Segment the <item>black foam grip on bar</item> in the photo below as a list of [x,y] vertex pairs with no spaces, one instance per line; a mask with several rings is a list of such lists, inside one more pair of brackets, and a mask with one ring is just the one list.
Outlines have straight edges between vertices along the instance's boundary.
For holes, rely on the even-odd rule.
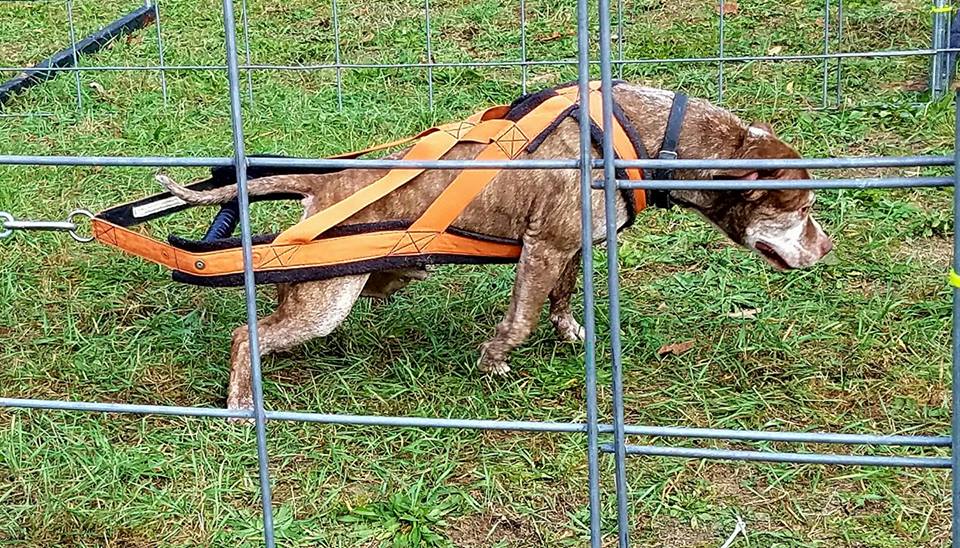
[[[155,5],[141,7],[118,19],[79,41],[75,43],[77,57],[84,54],[91,54],[97,52],[117,37],[145,27],[154,21],[156,17]],[[15,77],[0,84],[0,105],[4,103],[16,94],[47,80],[55,77],[60,71],[49,69],[74,66],[74,50],[72,46],[59,51]]]
[[235,200],[222,205],[220,210],[212,222],[202,240],[206,242],[230,237],[235,230],[239,222],[239,204]]

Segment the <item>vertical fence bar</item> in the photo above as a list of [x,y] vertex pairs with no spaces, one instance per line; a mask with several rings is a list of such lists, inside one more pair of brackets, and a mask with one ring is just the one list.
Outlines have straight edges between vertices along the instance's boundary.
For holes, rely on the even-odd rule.
[[[73,14],[73,0],[66,0],[66,9],[68,21],[69,36],[71,47],[73,66],[79,68],[76,33]],[[77,110],[82,111],[82,89],[80,71],[75,69],[74,74],[76,93]]]
[[168,96],[167,83],[165,74],[164,45],[162,36],[162,32],[160,8],[160,3],[149,0],[145,0],[145,6],[153,5],[154,9],[158,52],[159,76],[164,107],[168,105]]
[[624,55],[624,18],[623,14],[624,10],[624,0],[617,0],[617,32],[618,54],[618,78],[623,79]]
[[527,56],[526,33],[526,0],[520,0],[520,29],[521,65],[521,80],[522,94],[527,94],[527,79],[528,75]]
[[340,43],[339,24],[339,16],[337,0],[332,0],[331,4],[332,6],[333,31],[334,35],[334,54],[335,74],[337,94],[338,111],[343,111],[342,75]]
[[723,58],[725,54],[725,0],[719,0],[719,24],[718,55],[719,59],[717,66],[718,73],[717,82],[718,104],[722,104],[724,95],[724,67]]
[[946,54],[939,52],[940,49],[946,48],[949,43],[949,39],[946,22],[949,14],[947,0],[934,0],[932,12],[932,48],[937,51],[931,58],[930,90],[932,98],[936,100],[942,97],[946,92],[948,78],[945,69],[945,60]]
[[[960,547],[960,486],[960,426],[960,356],[960,287],[953,285],[952,328],[952,369],[951,394],[952,398],[951,433],[951,501],[952,547]],[[960,271],[960,90],[954,96],[955,123],[954,176],[954,250],[951,275],[951,283],[956,284],[956,273]]]
[[[247,0],[241,0],[241,22],[243,33],[245,60],[247,67],[251,67],[251,57],[249,33],[247,6]],[[246,78],[249,104],[253,106],[254,100],[252,78],[252,69],[246,68]]]
[[[823,35],[824,55],[829,55],[830,49],[830,0],[825,0],[824,11]],[[829,58],[825,57],[823,61],[822,101],[822,105],[825,109],[828,104],[828,97]]]
[[613,419],[617,509],[620,548],[629,547],[628,490],[626,482],[625,457],[624,416],[620,328],[617,229],[617,214],[616,199],[618,194],[614,163],[615,157],[612,136],[613,102],[610,40],[610,0],[599,0],[599,36],[602,106],[602,118],[601,125],[603,129],[602,149],[603,155],[605,231],[607,251],[610,344],[613,375],[612,385],[614,414]]
[[577,0],[577,29],[578,85],[580,104],[578,113],[579,133],[581,220],[583,287],[583,322],[585,337],[585,355],[584,359],[587,435],[588,483],[590,528],[590,548],[601,548],[600,492],[599,485],[599,438],[597,392],[595,298],[594,287],[594,270],[592,252],[593,237],[592,178],[592,143],[590,133],[591,124],[588,105],[590,74],[589,49],[588,0]]
[[267,548],[275,548],[274,538],[271,491],[268,462],[264,405],[260,358],[255,278],[253,268],[252,243],[246,173],[247,163],[244,144],[236,38],[236,29],[233,0],[223,0],[223,8],[229,90],[235,173],[237,178],[242,250],[244,265],[244,284],[249,340],[249,351],[251,372],[259,474],[263,512],[264,538]]
[[[843,52],[843,39],[844,23],[843,0],[837,0],[837,52]],[[839,107],[842,102],[842,58],[838,57],[836,60],[836,106]]]
[[[937,50],[942,47],[942,37],[941,26],[942,18],[939,11],[943,6],[945,0],[934,0],[931,17],[932,21],[931,44],[932,49]],[[938,52],[933,54],[930,59],[930,65],[929,88],[933,99],[937,99],[940,92],[940,78],[939,73],[940,65]]]
[[425,32],[425,42],[427,62],[428,88],[428,106],[431,113],[434,109],[433,76],[433,60],[431,40],[431,32],[430,7],[429,0],[424,0]]

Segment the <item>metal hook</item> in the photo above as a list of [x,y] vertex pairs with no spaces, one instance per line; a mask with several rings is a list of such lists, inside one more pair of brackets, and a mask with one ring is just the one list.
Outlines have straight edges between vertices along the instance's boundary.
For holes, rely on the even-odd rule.
[[18,219],[8,212],[0,211],[0,240],[9,237],[16,230],[49,231],[66,231],[76,242],[86,243],[95,239],[91,236],[82,236],[77,232],[78,226],[73,220],[79,216],[91,219],[95,216],[87,209],[78,209],[71,212],[65,221],[39,221]]

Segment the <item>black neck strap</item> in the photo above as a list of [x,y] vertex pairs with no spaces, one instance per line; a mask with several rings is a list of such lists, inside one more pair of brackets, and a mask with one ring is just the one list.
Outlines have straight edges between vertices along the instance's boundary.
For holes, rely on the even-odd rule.
[[[676,151],[679,143],[680,134],[687,107],[688,97],[681,93],[675,93],[668,119],[662,143],[657,158],[667,160],[675,160],[678,156]],[[668,208],[672,206],[668,190],[647,190],[648,203],[660,208]],[[658,169],[652,171],[651,176],[653,180],[673,180],[674,169]]]

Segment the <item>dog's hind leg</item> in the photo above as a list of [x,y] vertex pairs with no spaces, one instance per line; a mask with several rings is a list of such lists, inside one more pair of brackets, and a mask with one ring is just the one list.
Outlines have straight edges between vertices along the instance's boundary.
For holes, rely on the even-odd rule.
[[285,300],[289,290],[291,284],[287,283],[280,283],[276,285],[277,297],[277,302],[278,306],[282,305]]
[[584,329],[575,318],[571,309],[571,298],[576,286],[578,275],[580,271],[580,253],[577,253],[567,264],[549,295],[550,305],[549,317],[559,336],[564,340],[570,342],[579,342],[584,340],[585,336]]
[[544,303],[571,258],[572,253],[564,252],[545,242],[525,238],[509,310],[498,326],[496,334],[491,340],[483,344],[478,366],[481,371],[504,375],[510,371],[507,359],[509,352],[524,341],[536,326]]
[[[314,338],[328,335],[347,317],[368,278],[368,273],[319,281],[290,284],[282,292],[282,298],[276,311],[258,322],[258,330],[261,356],[274,352],[289,349]],[[251,373],[248,329],[245,324],[234,331],[227,402],[228,409],[248,409],[252,407]]]

